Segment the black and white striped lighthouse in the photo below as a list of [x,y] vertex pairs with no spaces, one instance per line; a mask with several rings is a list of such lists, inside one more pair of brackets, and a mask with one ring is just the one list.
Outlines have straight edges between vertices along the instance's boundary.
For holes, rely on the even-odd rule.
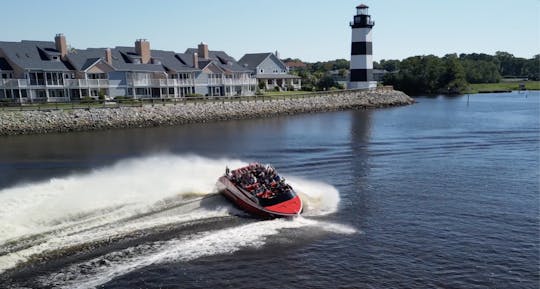
[[350,89],[365,89],[375,87],[376,83],[372,81],[373,79],[373,68],[372,45],[372,29],[375,24],[368,13],[368,6],[362,4],[356,7],[357,13],[350,25],[352,29],[352,42],[350,68],[350,81],[348,87]]

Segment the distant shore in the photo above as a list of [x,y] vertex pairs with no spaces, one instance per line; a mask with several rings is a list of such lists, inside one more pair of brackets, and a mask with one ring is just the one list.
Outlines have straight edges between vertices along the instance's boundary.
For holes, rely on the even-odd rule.
[[69,110],[71,109],[18,111],[0,111],[0,135],[36,134],[102,130],[120,128],[154,127],[239,119],[262,118],[281,115],[342,110],[375,108],[413,104],[414,100],[402,92],[389,89],[379,89],[370,91],[340,91],[301,98],[287,98],[262,101],[255,98],[251,100],[225,102],[217,101],[211,101],[203,103],[197,103],[154,105],[145,105],[140,107],[96,108]]
[[492,83],[474,84],[470,84],[470,88],[468,92],[472,94],[477,93],[488,93],[507,92],[520,90],[520,84],[524,84],[525,90],[540,90],[540,81],[529,81],[521,82],[517,81],[515,82],[506,82]]

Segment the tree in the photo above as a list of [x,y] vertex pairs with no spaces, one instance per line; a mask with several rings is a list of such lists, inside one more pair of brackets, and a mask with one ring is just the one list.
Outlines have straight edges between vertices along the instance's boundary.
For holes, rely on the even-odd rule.
[[534,80],[540,80],[540,54],[537,54],[531,59],[526,60],[526,62],[522,68],[521,76],[525,76],[529,79]]
[[333,87],[339,88],[339,84],[329,75],[325,75],[327,76],[323,76],[318,82],[317,85],[317,89],[320,90],[329,90]]
[[398,70],[399,68],[400,61],[398,60],[381,60],[380,65],[382,68],[383,69],[389,72],[393,72]]
[[440,84],[442,88],[447,87],[448,93],[455,94],[464,92],[468,86],[465,75],[465,71],[463,67],[455,54],[447,54],[443,59],[445,68],[445,72],[441,75]]

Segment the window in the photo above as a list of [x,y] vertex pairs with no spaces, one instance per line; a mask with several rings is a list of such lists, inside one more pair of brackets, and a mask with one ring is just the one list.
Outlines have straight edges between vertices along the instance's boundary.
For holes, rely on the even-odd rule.
[[52,85],[52,75],[51,73],[47,73],[45,74],[46,78],[46,84],[48,85]]
[[52,89],[54,90],[49,90],[49,97],[58,98],[64,97],[65,96],[64,91],[65,90],[57,89]]
[[139,96],[146,96],[150,95],[149,90],[148,88],[136,88],[136,95]]
[[183,80],[187,80],[191,79],[191,74],[187,73],[180,73],[182,74],[178,74],[178,78]]
[[46,98],[47,96],[47,94],[45,90],[41,89],[37,90],[36,89],[36,94],[37,98]]
[[92,73],[87,75],[88,79],[94,79],[92,80],[103,79],[107,79],[107,74],[103,73]]

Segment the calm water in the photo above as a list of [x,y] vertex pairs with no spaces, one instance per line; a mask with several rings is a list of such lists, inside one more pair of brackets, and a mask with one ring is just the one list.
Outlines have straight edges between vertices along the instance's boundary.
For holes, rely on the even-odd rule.
[[[417,105],[389,109],[312,114],[268,119],[192,125],[180,127],[122,130],[102,132],[0,138],[0,273],[0,282],[10,288],[390,288],[538,288],[540,283],[540,92],[453,97],[419,98]],[[294,220],[256,221],[238,211],[219,195],[213,194],[213,184],[227,164],[233,167],[254,160],[273,164],[298,190],[307,206],[304,217]]]

